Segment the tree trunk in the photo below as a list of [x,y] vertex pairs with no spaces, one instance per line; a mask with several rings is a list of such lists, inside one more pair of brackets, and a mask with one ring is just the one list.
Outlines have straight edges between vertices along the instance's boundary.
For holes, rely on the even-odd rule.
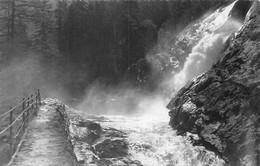
[[11,5],[11,27],[10,31],[11,29],[10,33],[11,41],[14,37],[15,29],[15,0],[12,0]]

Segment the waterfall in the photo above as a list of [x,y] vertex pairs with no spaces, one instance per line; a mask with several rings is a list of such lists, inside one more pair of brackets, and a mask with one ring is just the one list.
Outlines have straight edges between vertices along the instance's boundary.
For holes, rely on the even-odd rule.
[[219,57],[224,49],[225,43],[228,38],[232,33],[240,28],[242,24],[240,22],[231,19],[213,33],[207,33],[192,50],[192,51],[186,59],[183,69],[177,74],[173,77],[173,81],[175,89],[176,90],[178,90],[185,85],[185,83],[201,74],[210,69],[214,62],[216,62]]

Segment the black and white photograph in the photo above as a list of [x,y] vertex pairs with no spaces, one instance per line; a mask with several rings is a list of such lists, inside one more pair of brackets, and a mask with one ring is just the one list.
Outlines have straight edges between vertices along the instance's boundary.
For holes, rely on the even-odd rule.
[[0,166],[260,166],[260,0],[0,0]]

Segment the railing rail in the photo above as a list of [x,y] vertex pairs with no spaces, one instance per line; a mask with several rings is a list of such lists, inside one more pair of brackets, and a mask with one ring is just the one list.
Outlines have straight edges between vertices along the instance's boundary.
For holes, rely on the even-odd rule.
[[[33,95],[29,96],[25,101],[24,97],[23,100],[15,106],[14,107],[10,107],[10,109],[4,113],[0,115],[0,119],[8,115],[9,113],[10,117],[9,125],[6,127],[1,131],[0,132],[0,136],[9,130],[9,136],[10,152],[12,156],[13,154],[13,139],[17,138],[21,132],[22,131],[24,131],[26,126],[26,122],[28,124],[30,118],[33,114],[34,113],[38,114],[37,113],[38,108],[41,104],[40,90],[38,89],[36,93]],[[17,131],[13,135],[13,127],[22,117],[22,122]],[[22,110],[20,114],[13,120],[13,113],[17,110],[19,106],[22,106]]]
[[[0,115],[0,119],[1,118],[8,114],[12,111],[16,109],[16,108],[22,104],[23,104],[24,101],[22,101],[15,106],[11,108],[6,112]],[[30,99],[26,100],[25,102],[29,100]]]

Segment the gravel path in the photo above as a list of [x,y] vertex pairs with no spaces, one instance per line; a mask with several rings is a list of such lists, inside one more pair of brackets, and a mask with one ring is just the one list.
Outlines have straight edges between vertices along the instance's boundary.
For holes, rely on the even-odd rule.
[[66,140],[65,134],[62,125],[62,121],[59,113],[55,110],[55,106],[43,105],[40,109],[37,116],[30,123],[28,127],[27,133],[20,148],[11,165],[14,166],[72,166],[78,165],[77,164],[74,158],[70,153],[71,149]]

